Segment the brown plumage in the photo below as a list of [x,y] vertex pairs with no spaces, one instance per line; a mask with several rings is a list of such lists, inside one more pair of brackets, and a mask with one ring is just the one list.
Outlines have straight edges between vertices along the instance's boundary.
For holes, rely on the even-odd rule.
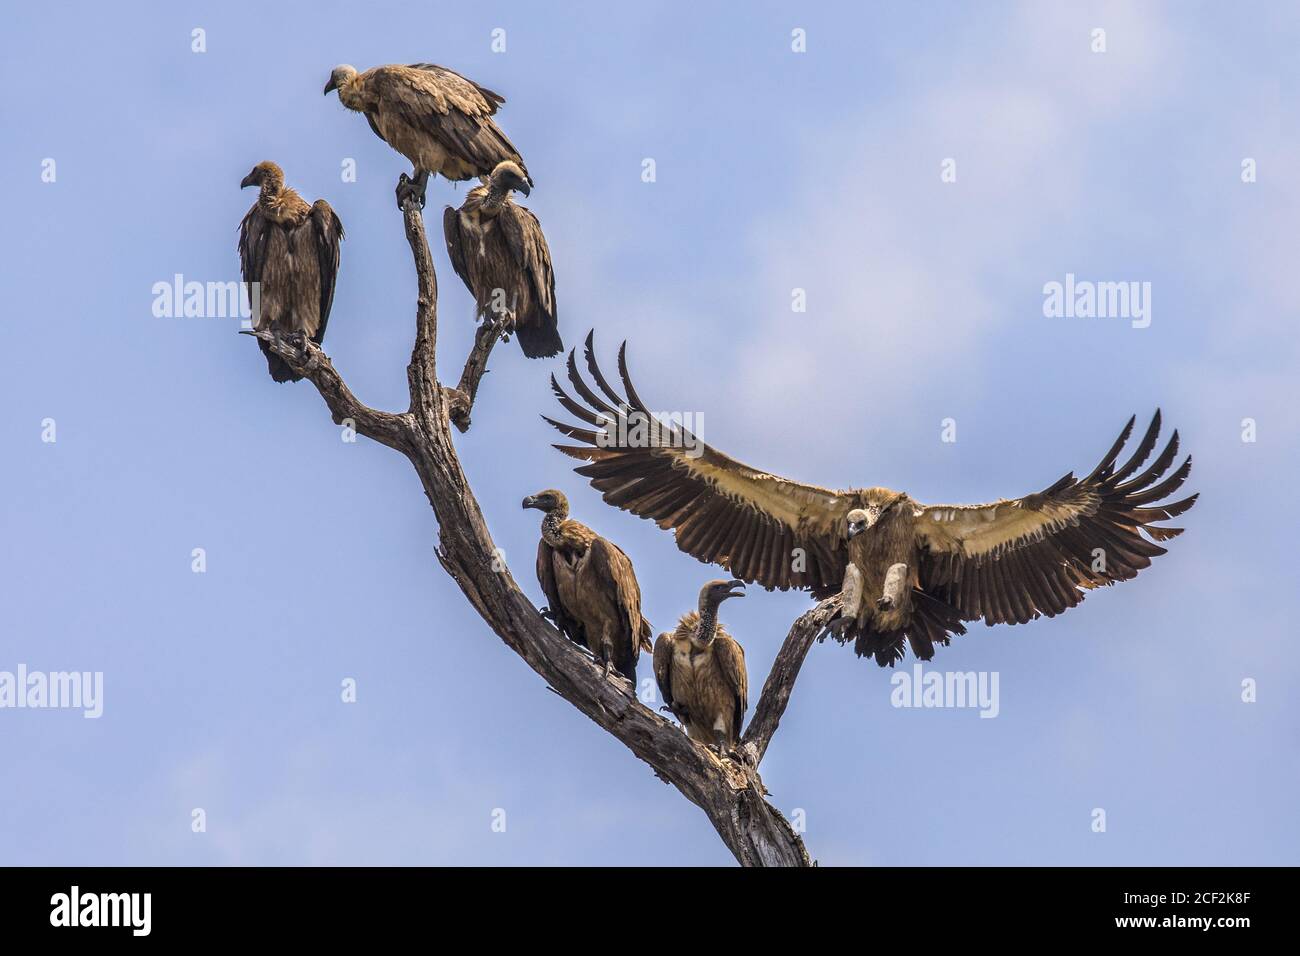
[[483,184],[471,190],[459,210],[449,206],[444,211],[444,232],[450,261],[475,300],[477,315],[501,320],[507,330],[513,330],[525,355],[531,359],[559,354],[564,347],[558,332],[554,278],[549,250],[536,215],[526,208],[515,204],[509,194],[514,189],[528,196],[530,189],[522,169],[513,161],[500,162]]
[[743,581],[714,580],[704,585],[699,595],[698,609],[683,616],[674,632],[661,634],[655,642],[653,662],[657,684],[668,708],[681,722],[691,738],[717,747],[720,754],[737,747],[747,704],[748,684],[743,649],[717,621],[718,606],[729,597],[743,597]]
[[[341,221],[323,198],[309,206],[294,190],[285,186],[282,169],[273,162],[260,162],[241,183],[241,188],[253,185],[260,186],[259,197],[241,222],[238,247],[244,283],[258,283],[257,320],[255,328],[283,335],[299,335],[319,345],[323,340],[331,308],[339,261],[339,244],[344,235]],[[286,362],[272,351],[265,341],[259,341],[273,379],[278,382],[299,381]]]
[[641,649],[650,650],[650,624],[642,616],[640,591],[630,559],[616,546],[581,523],[568,518],[568,499],[558,490],[549,489],[523,499],[523,507],[544,511],[537,560],[537,577],[548,602],[547,615],[567,637],[590,650],[605,666],[606,676],[613,667],[635,684],[637,663]]
[[407,66],[395,65],[379,66],[361,73],[349,65],[336,66],[323,92],[337,91],[340,102],[347,108],[364,113],[374,133],[412,162],[416,175],[413,182],[403,174],[398,189],[399,206],[406,195],[414,195],[423,204],[428,174],[437,174],[456,182],[489,175],[500,162],[510,160],[518,164],[531,184],[521,156],[491,118],[505,98],[439,65],[420,63]]
[[[1133,418],[1096,468],[1081,480],[1070,473],[1036,494],[978,505],[922,505],[903,493],[881,488],[831,490],[788,480],[736,462],[678,427],[654,420],[632,386],[621,349],[618,362],[626,399],[609,385],[594,360],[589,335],[585,359],[602,397],[582,380],[571,352],[568,376],[583,402],[570,398],[552,377],[552,385],[562,405],[592,429],[547,420],[581,444],[555,447],[590,464],[576,468],[611,504],[675,530],[677,547],[703,561],[720,564],[738,578],[772,589],[807,588],[820,598],[844,590],[857,595],[857,610],[837,625],[839,637],[884,666],[902,657],[905,639],[917,657],[927,661],[950,634],[964,634],[963,620],[1013,624],[1055,615],[1080,603],[1088,590],[1132,578],[1166,550],[1156,543],[1176,537],[1183,530],[1154,524],[1188,511],[1198,496],[1163,505],[1190,474],[1190,458],[1170,471],[1178,453],[1178,432],[1144,470],[1161,430],[1158,410],[1132,457],[1121,464],[1118,457],[1133,430]],[[902,586],[887,594],[886,581],[897,564],[894,577]]]

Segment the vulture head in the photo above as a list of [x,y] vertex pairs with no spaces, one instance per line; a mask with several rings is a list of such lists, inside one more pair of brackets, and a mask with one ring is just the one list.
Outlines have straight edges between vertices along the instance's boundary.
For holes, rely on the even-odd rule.
[[246,177],[242,180],[240,185],[241,189],[250,186],[262,186],[265,182],[277,187],[283,184],[284,178],[282,170],[278,165],[270,161],[264,161],[258,163]]
[[865,491],[866,507],[853,509],[846,515],[847,525],[847,537],[851,540],[859,534],[873,527],[888,513],[907,496],[881,488],[872,488]]
[[335,67],[332,71],[329,80],[323,90],[324,95],[347,86],[359,73],[353,66],[344,64]]
[[490,177],[493,186],[503,193],[512,190],[519,192],[526,196],[530,195],[530,188],[526,174],[518,164],[509,160],[499,162],[493,170]]
[[569,509],[567,498],[562,492],[554,489],[548,489],[523,499],[522,504],[523,509],[536,509],[547,513],[558,512],[562,517],[567,516]]
[[716,610],[721,603],[729,598],[745,596],[743,581],[737,579],[727,580],[720,579],[708,582],[702,587],[699,597],[699,609],[702,614],[707,610]]

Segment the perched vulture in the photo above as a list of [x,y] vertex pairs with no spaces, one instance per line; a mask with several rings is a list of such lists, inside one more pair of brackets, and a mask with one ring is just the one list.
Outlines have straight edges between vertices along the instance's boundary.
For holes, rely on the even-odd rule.
[[700,560],[721,565],[735,577],[770,589],[807,588],[820,598],[843,591],[847,611],[836,627],[838,637],[885,666],[903,657],[905,639],[917,657],[927,661],[950,634],[964,634],[963,620],[1014,624],[1060,613],[1080,603],[1089,589],[1132,578],[1166,550],[1155,543],[1178,536],[1182,529],[1155,525],[1189,510],[1198,496],[1159,505],[1183,484],[1190,471],[1190,457],[1170,472],[1178,452],[1178,432],[1148,466],[1144,466],[1156,446],[1161,420],[1158,410],[1132,456],[1120,464],[1119,456],[1133,429],[1132,419],[1095,469],[1081,479],[1069,473],[1036,494],[977,505],[924,505],[899,492],[877,487],[834,491],[785,479],[744,465],[650,414],[629,380],[623,349],[618,362],[626,399],[613,390],[595,362],[589,335],[585,359],[601,395],[585,383],[570,352],[569,377],[582,402],[570,398],[552,376],[552,386],[562,405],[589,428],[547,420],[580,444],[556,448],[589,464],[576,468],[610,503],[675,531],[677,547]]
[[699,595],[698,609],[683,616],[674,632],[661,634],[655,642],[653,661],[656,680],[667,707],[680,720],[691,738],[717,747],[720,756],[737,747],[747,702],[747,673],[743,649],[717,621],[717,610],[722,601],[732,597],[744,597],[742,581],[714,580],[704,585]]
[[350,65],[335,67],[323,93],[337,91],[340,102],[349,109],[364,113],[374,133],[413,163],[415,179],[402,175],[397,192],[399,208],[406,197],[415,197],[422,207],[429,174],[434,173],[456,182],[489,175],[500,162],[508,160],[518,164],[531,186],[522,158],[491,118],[505,99],[444,67],[425,63],[380,66],[361,73]]
[[544,511],[536,565],[539,582],[549,603],[545,613],[568,638],[591,651],[604,665],[606,677],[612,666],[636,685],[636,663],[642,648],[650,651],[650,624],[642,616],[640,591],[630,559],[616,546],[581,523],[568,518],[568,500],[560,491],[549,489],[523,499],[522,507]]
[[[344,236],[341,221],[323,198],[309,206],[294,190],[285,186],[283,172],[277,164],[268,161],[257,164],[241,183],[241,187],[260,186],[259,197],[241,222],[238,247],[244,283],[258,283],[256,329],[308,339],[319,345],[323,340],[330,312],[339,264],[339,245]],[[264,341],[259,340],[273,379],[278,382],[299,381],[284,359],[274,353]]]
[[513,330],[525,355],[531,359],[559,355],[564,346],[558,333],[553,271],[548,246],[536,216],[528,209],[513,203],[509,194],[514,189],[528,196],[530,189],[522,169],[513,161],[502,161],[483,184],[471,190],[459,210],[449,206],[444,211],[444,230],[450,262],[475,299],[478,317],[498,316],[508,332]]

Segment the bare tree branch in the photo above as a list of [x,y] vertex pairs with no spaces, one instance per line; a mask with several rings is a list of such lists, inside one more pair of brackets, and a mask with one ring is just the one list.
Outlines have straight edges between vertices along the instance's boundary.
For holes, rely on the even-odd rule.
[[742,739],[742,749],[755,766],[760,763],[783,715],[804,660],[813,643],[826,632],[827,625],[840,612],[840,597],[837,595],[824,600],[796,620],[778,653],[762,690],[751,721]]
[[411,438],[411,422],[409,416],[376,410],[359,401],[334,368],[330,359],[317,345],[306,339],[296,343],[280,337],[267,330],[241,332],[256,337],[287,362],[294,372],[312,381],[324,399],[336,424],[341,425],[350,420],[357,433],[400,451],[406,452]]
[[480,381],[487,370],[487,362],[496,343],[501,340],[501,327],[499,323],[485,318],[476,331],[474,344],[465,364],[460,381],[451,399],[450,417],[453,424],[463,433],[470,427],[470,415]]
[[[436,379],[436,278],[420,209],[408,201],[403,210],[406,234],[413,253],[418,282],[416,341],[407,373],[412,407],[403,415],[369,409],[354,397],[324,354],[313,345],[295,346],[266,333],[255,333],[319,389],[336,421],[352,417],[359,433],[403,452],[413,464],[439,523],[438,560],[491,629],[562,697],[619,740],[705,813],[737,860],[744,866],[812,866],[801,838],[778,810],[768,803],[756,765],[719,757],[640,702],[632,685],[615,671],[607,678],[594,660],[545,621],[505,568],[455,452],[449,421],[460,391],[442,387]],[[800,625],[825,607],[825,602],[797,622],[778,657],[778,669],[765,687],[755,720],[764,720],[757,735],[751,728],[750,740],[762,742],[756,751],[760,760],[782,712],[808,645]],[[484,365],[491,345],[482,348]]]

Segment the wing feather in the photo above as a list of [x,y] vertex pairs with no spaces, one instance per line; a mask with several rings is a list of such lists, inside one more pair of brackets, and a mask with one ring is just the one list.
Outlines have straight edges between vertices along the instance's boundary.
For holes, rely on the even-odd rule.
[[666,705],[672,710],[674,702],[672,691],[672,667],[674,643],[671,633],[661,633],[654,643],[653,656],[653,669],[658,687]]
[[743,719],[748,707],[748,682],[743,647],[726,633],[719,633],[715,638],[713,645],[713,655],[721,675],[733,700],[733,727],[736,738],[740,739],[743,723]]
[[619,644],[615,648],[616,666],[635,681],[635,666],[639,655],[642,617],[641,612],[641,594],[631,561],[618,546],[604,538],[597,536],[592,540],[587,557],[587,566],[594,580],[601,582],[615,606],[620,632],[618,636]]
[[465,241],[460,228],[459,210],[449,205],[445,207],[443,216],[444,236],[449,259],[455,271],[471,294],[477,298],[473,285],[465,256]]
[[[377,67],[362,74],[362,80],[375,105],[373,112],[397,118],[409,128],[429,135],[444,148],[475,165],[481,175],[487,175],[498,162],[508,159],[519,164],[531,186],[532,180],[517,150],[491,118],[504,100],[500,95],[471,81],[452,70],[433,64],[421,63],[408,66],[393,65]],[[383,139],[381,124],[372,119],[370,124]]]
[[921,587],[925,592],[951,604],[966,621],[1023,623],[1042,615],[1053,616],[1083,601],[1084,591],[1132,578],[1166,550],[1157,543],[1177,535],[1182,529],[1154,526],[1150,522],[1177,517],[1196,503],[1197,495],[1163,506],[1154,506],[1179,488],[1190,473],[1191,457],[1169,473],[1180,447],[1177,432],[1144,471],[1159,436],[1161,420],[1158,410],[1133,453],[1119,469],[1114,466],[1134,426],[1132,418],[1095,470],[1081,481],[1069,474],[1035,495],[971,506],[935,505],[918,507],[915,529],[922,550]]
[[[675,531],[678,548],[702,560],[720,563],[738,578],[772,588],[838,588],[847,558],[844,517],[861,502],[857,493],[827,490],[762,472],[732,459],[694,437],[685,427],[655,418],[639,397],[628,375],[624,348],[620,350],[618,364],[624,390],[622,396],[598,370],[591,335],[587,337],[584,357],[596,389],[590,387],[578,369],[575,350],[568,357],[568,379],[578,398],[571,398],[553,377],[552,388],[563,407],[595,431],[546,418],[555,428],[581,444],[554,446],[566,454],[589,463],[574,469],[600,491],[607,502]],[[792,566],[796,547],[806,554],[806,566],[796,572]]]
[[344,236],[343,225],[330,205],[323,199],[318,199],[311,208],[310,221],[319,267],[320,295],[319,324],[313,340],[318,345],[322,343],[331,310],[340,259],[340,243]]

